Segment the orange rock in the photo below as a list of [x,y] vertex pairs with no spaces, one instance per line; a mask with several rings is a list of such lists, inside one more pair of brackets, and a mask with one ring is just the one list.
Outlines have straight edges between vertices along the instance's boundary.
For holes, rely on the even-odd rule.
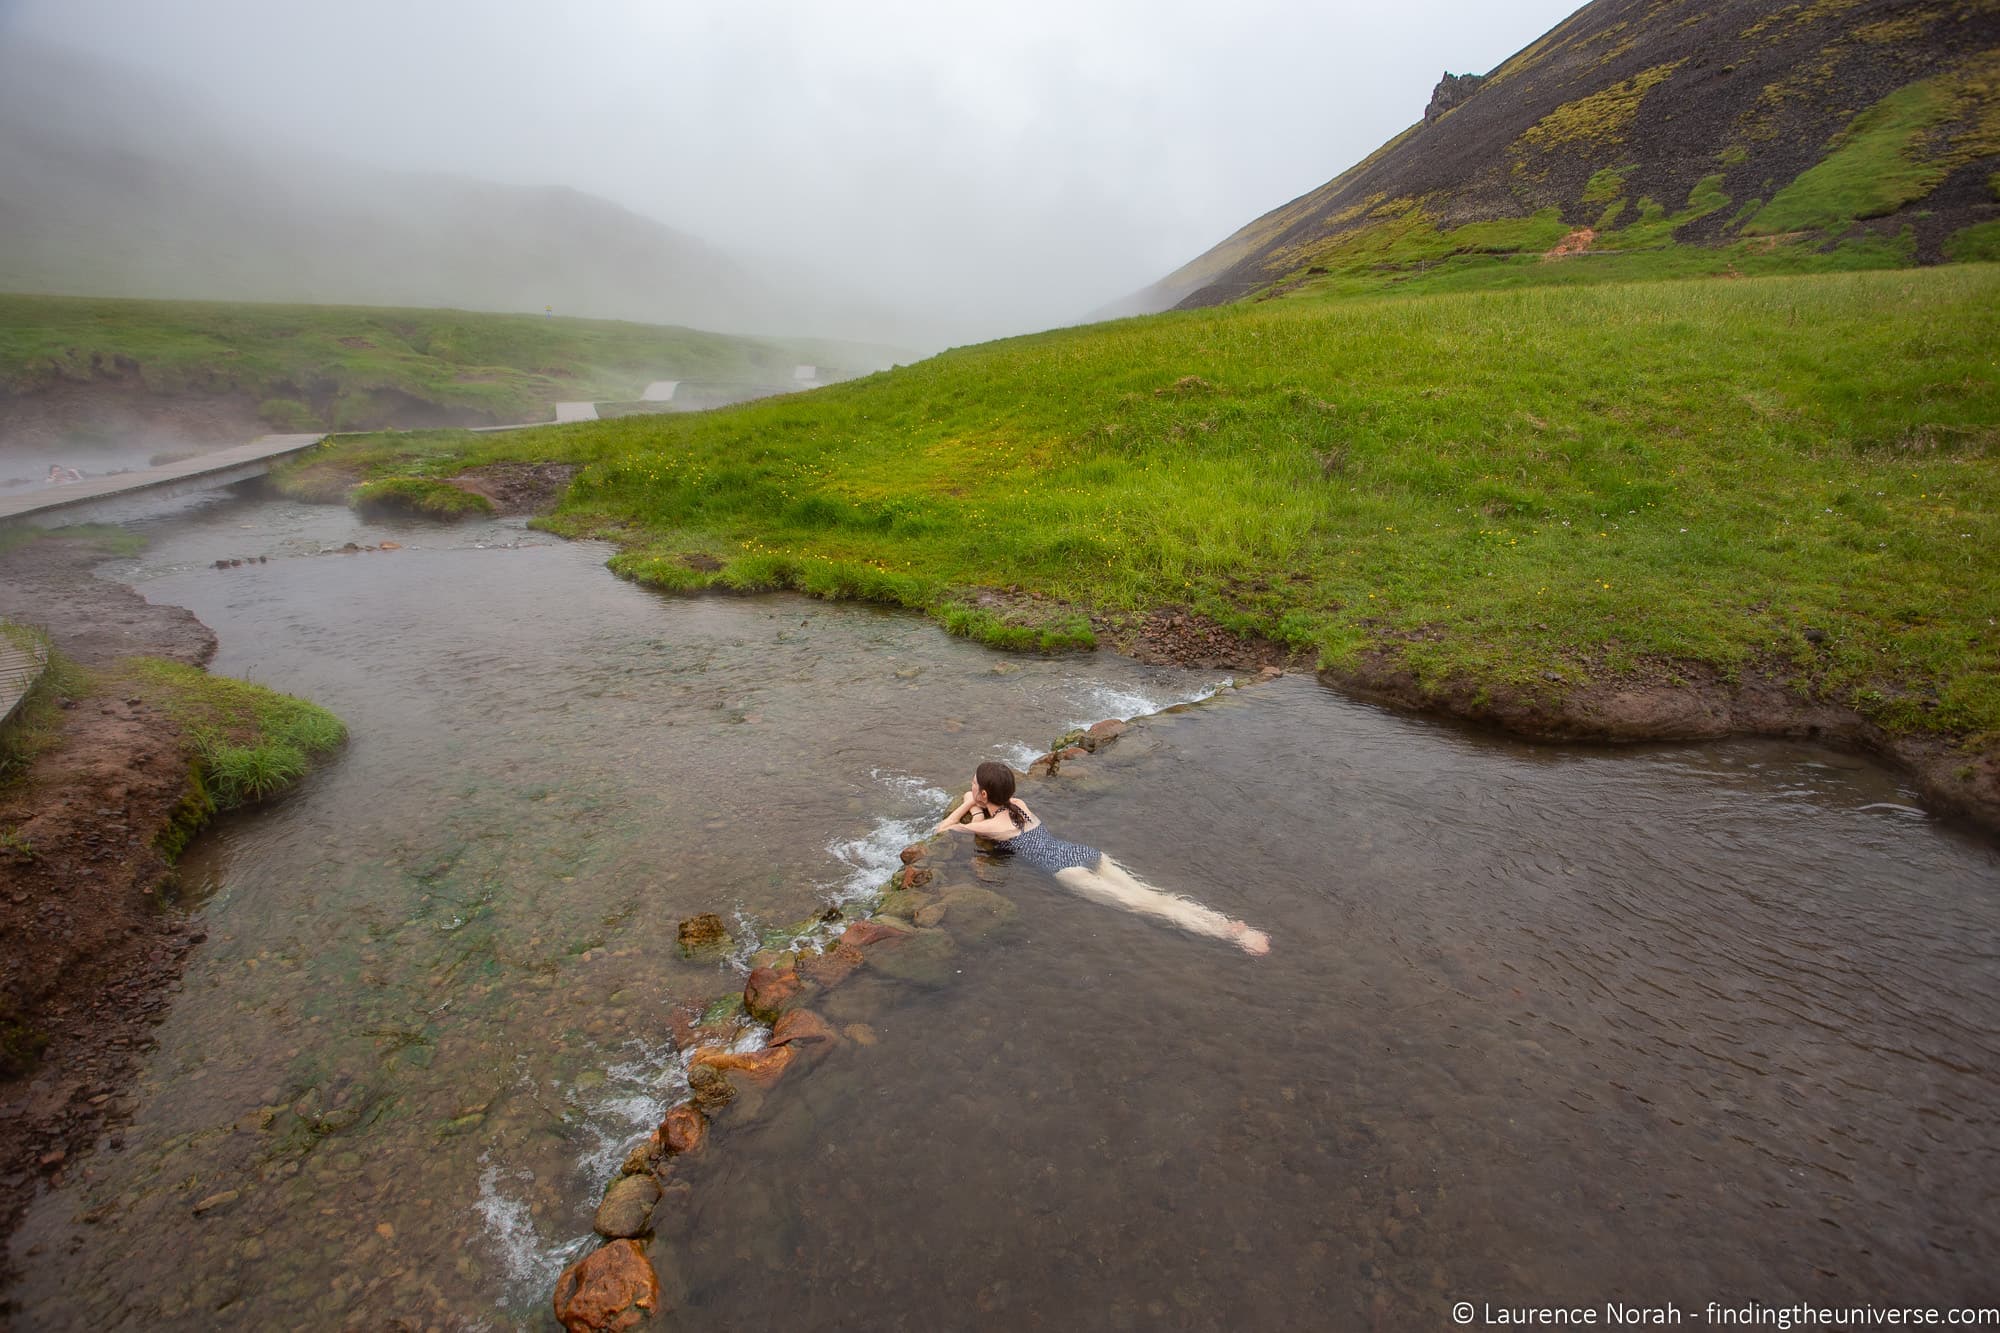
[[1129,729],[1126,722],[1116,719],[1106,719],[1093,724],[1086,730],[1085,734],[1094,750],[1096,745],[1115,739]]
[[902,889],[911,890],[921,888],[932,880],[934,873],[929,867],[918,865],[909,865],[900,873],[899,882]]
[[928,854],[928,848],[922,843],[910,845],[903,849],[899,855],[902,863],[907,866],[925,858]]
[[774,1083],[797,1054],[788,1044],[750,1052],[734,1052],[718,1047],[701,1047],[690,1058],[690,1065],[741,1072],[753,1082],[763,1085]]
[[559,1277],[554,1294],[554,1313],[568,1333],[614,1333],[636,1327],[662,1308],[657,1275],[639,1243],[630,1239],[613,1241],[588,1255],[569,1268]]
[[771,1040],[772,1047],[781,1047],[796,1043],[807,1045],[838,1044],[840,1037],[828,1022],[815,1012],[805,1009],[794,1009],[781,1016],[774,1028]]
[[669,1154],[690,1153],[700,1148],[705,1141],[708,1124],[707,1118],[692,1105],[682,1105],[669,1110],[655,1134]]
[[799,997],[801,986],[800,978],[794,969],[779,971],[765,966],[754,970],[749,974],[744,993],[744,1005],[752,1016],[767,1022],[772,1021]]
[[848,978],[865,961],[860,949],[842,939],[824,953],[800,958],[795,968],[803,978],[824,988],[832,988]]
[[863,947],[881,940],[897,937],[909,933],[903,929],[890,926],[877,919],[870,918],[856,922],[849,926],[842,938],[844,942],[854,946]]

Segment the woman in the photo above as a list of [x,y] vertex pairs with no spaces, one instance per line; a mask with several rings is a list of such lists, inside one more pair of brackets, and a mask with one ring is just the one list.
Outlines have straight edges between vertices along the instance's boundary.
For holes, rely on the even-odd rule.
[[[1014,772],[1002,762],[987,761],[978,766],[974,785],[934,831],[981,835],[999,844],[1000,849],[1054,875],[1061,884],[1085,896],[1172,923],[1190,931],[1230,941],[1248,953],[1259,956],[1270,952],[1269,935],[1205,906],[1144,884],[1097,850],[1050,837],[1037,816],[1016,797]],[[971,822],[960,822],[969,811],[976,816]]]

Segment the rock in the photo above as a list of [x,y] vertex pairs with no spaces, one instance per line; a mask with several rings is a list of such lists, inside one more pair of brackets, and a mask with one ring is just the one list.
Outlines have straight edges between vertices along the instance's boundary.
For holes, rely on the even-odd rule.
[[842,1029],[843,1034],[859,1046],[874,1046],[879,1040],[874,1028],[864,1023],[856,1022],[849,1024]]
[[798,1001],[803,986],[795,969],[780,970],[761,966],[750,973],[744,992],[744,1008],[755,1018],[764,1022],[772,1022],[790,1005]]
[[934,873],[929,867],[918,865],[909,865],[901,872],[899,878],[900,887],[906,890],[920,889],[934,878]]
[[1014,922],[1020,910],[1010,899],[994,891],[972,886],[954,886],[941,891],[940,903],[947,911],[954,936],[967,941],[979,940]]
[[697,1049],[690,1058],[690,1068],[698,1066],[742,1073],[753,1082],[764,1085],[774,1083],[795,1057],[796,1053],[791,1046],[777,1046],[749,1052],[736,1052],[717,1047],[705,1047]]
[[1069,746],[1057,753],[1056,760],[1064,762],[1085,758],[1088,752],[1079,746]]
[[1424,113],[1424,122],[1428,125],[1472,96],[1483,83],[1485,76],[1477,74],[1454,75],[1446,71],[1436,86]]
[[689,1070],[688,1077],[693,1105],[705,1114],[712,1114],[736,1098],[736,1090],[722,1070],[708,1065],[692,1065]]
[[945,904],[938,902],[933,902],[918,910],[912,919],[915,925],[921,928],[935,927],[941,924],[946,917],[947,911]]
[[823,988],[829,989],[846,980],[864,961],[861,951],[843,938],[821,954],[802,957],[795,968],[800,976]]
[[402,549],[401,544],[392,540],[385,540],[379,544],[379,549],[383,551],[399,550]]
[[193,1216],[202,1216],[227,1207],[240,1199],[240,1190],[231,1189],[212,1194],[195,1203],[192,1210]]
[[661,1308],[658,1278],[642,1247],[632,1239],[615,1239],[564,1271],[555,1287],[553,1313],[568,1333],[615,1333],[638,1326]]
[[1266,682],[1279,678],[1285,674],[1283,669],[1274,665],[1267,665],[1260,669],[1257,676],[1257,681]]
[[1104,744],[1114,740],[1129,730],[1129,724],[1119,719],[1107,719],[1091,725],[1085,732],[1081,743],[1084,747],[1093,751]]
[[901,862],[907,866],[925,858],[928,854],[928,848],[923,844],[913,844],[904,848],[899,855]]
[[900,927],[886,923],[877,918],[870,918],[852,923],[841,938],[852,946],[865,947],[887,939],[891,939],[910,933]]
[[773,1047],[795,1045],[811,1046],[815,1047],[837,1045],[840,1040],[839,1034],[818,1014],[808,1009],[795,1009],[781,1016],[773,1030],[771,1041]]
[[684,953],[691,955],[698,951],[726,946],[732,941],[725,924],[716,913],[704,913],[680,922],[678,930],[679,945]]
[[650,1173],[660,1154],[662,1147],[657,1131],[653,1135],[635,1145],[621,1165],[620,1176],[629,1176]]
[[622,1176],[609,1187],[595,1214],[592,1226],[599,1235],[612,1239],[638,1237],[646,1232],[655,1205],[661,1196],[660,1186],[649,1173]]
[[885,975],[914,984],[933,987],[942,985],[952,976],[957,946],[951,935],[941,930],[930,929],[907,932],[897,939],[880,943],[869,955],[870,967]]
[[657,1130],[657,1135],[668,1154],[679,1155],[694,1152],[705,1143],[708,1126],[707,1117],[693,1105],[681,1105],[669,1110]]
[[885,894],[877,907],[878,915],[900,918],[905,921],[913,921],[919,912],[936,901],[934,894],[910,890],[897,889]]
[[769,968],[775,971],[783,971],[795,966],[798,956],[794,950],[764,949],[753,954],[748,961],[752,969]]

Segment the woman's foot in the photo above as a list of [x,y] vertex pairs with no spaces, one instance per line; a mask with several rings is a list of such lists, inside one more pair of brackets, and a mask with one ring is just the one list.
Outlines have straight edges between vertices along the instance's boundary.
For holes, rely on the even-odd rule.
[[1235,943],[1247,953],[1256,956],[1267,955],[1271,949],[1268,933],[1255,929],[1240,921],[1232,921],[1230,925],[1230,933]]

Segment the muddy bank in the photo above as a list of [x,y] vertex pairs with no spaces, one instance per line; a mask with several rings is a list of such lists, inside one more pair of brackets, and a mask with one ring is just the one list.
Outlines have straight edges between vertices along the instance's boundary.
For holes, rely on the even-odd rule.
[[[1614,744],[1758,737],[1806,739],[1860,752],[1910,778],[1935,812],[1968,821],[1988,833],[2000,833],[2000,749],[1973,754],[1940,736],[1890,734],[1851,708],[1808,697],[1773,670],[1747,670],[1731,681],[1702,664],[1655,664],[1613,680],[1578,684],[1552,680],[1540,688],[1481,685],[1460,681],[1427,687],[1392,654],[1376,652],[1354,669],[1318,671],[1320,681],[1360,698],[1406,710],[1488,726],[1535,741]],[[1243,637],[1207,618],[1175,608],[1124,621],[1098,621],[1096,628],[1118,650],[1150,663],[1248,670],[1271,666],[1309,670],[1310,659],[1267,640]]]
[[[134,1079],[150,1026],[163,1014],[189,949],[204,936],[161,900],[171,869],[158,844],[189,793],[190,762],[179,726],[154,704],[113,684],[97,695],[62,702],[58,735],[22,777],[0,789],[0,940],[0,1033],[6,1040],[0,1071],[0,1238],[10,1233],[43,1183],[58,1180],[81,1151],[109,1130],[113,1151],[120,1145],[114,1128],[130,1109],[121,1095]],[[59,650],[92,667],[140,652],[200,666],[214,654],[215,637],[185,609],[153,606],[131,589],[90,575],[103,553],[79,540],[55,537],[36,540],[0,558],[0,616],[48,628]]]

